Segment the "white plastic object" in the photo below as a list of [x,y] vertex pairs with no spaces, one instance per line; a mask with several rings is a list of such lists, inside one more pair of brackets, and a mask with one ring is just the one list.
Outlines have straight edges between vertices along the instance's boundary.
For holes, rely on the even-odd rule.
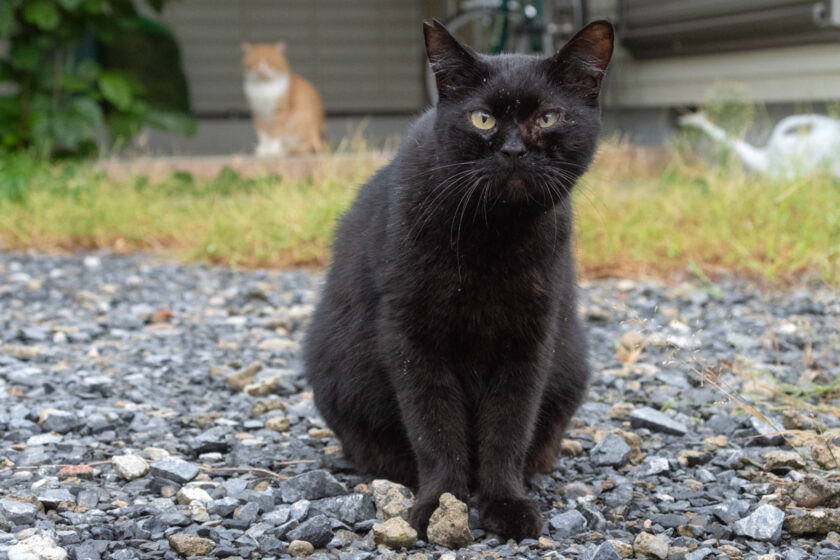
[[679,116],[678,123],[682,126],[692,126],[700,129],[719,142],[728,146],[736,152],[748,168],[775,178],[794,179],[827,168],[835,177],[840,177],[840,120],[817,114],[794,115],[785,118],[777,124],[764,148],[759,148],[729,135],[724,130],[710,122],[702,112]]

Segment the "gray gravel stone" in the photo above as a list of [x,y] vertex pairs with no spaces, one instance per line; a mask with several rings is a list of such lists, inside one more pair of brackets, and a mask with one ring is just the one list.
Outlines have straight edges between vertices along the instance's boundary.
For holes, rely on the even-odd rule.
[[642,407],[634,410],[629,415],[632,428],[647,428],[651,430],[669,434],[681,436],[686,434],[688,430],[686,426],[663,413],[649,407]]
[[713,557],[715,554],[715,549],[707,547],[703,547],[695,550],[685,555],[685,560],[703,560],[709,557]]
[[353,525],[362,521],[376,518],[376,511],[370,495],[358,493],[342,496],[337,496],[318,500],[311,502],[310,507],[313,510],[322,512],[332,518],[339,519],[348,524]]
[[48,489],[38,495],[38,500],[41,502],[45,509],[56,509],[60,504],[64,504],[69,507],[75,506],[75,498],[67,488],[58,488],[56,489]]
[[52,431],[63,434],[71,431],[77,428],[81,423],[78,417],[74,413],[58,410],[51,410],[44,414],[44,418],[40,423],[42,428],[46,431]]
[[264,536],[259,539],[259,551],[264,556],[278,556],[286,554],[288,551],[287,545],[278,539],[270,536]]
[[624,465],[628,460],[631,453],[631,449],[621,436],[611,433],[605,436],[590,452],[590,456],[593,462],[599,466],[610,466],[619,467]]
[[[777,446],[784,445],[784,437],[778,433],[781,428],[777,428],[753,416],[749,416],[749,423],[755,433],[762,437],[754,437],[749,440],[752,445],[767,446]],[[781,422],[776,422],[775,426],[782,426]]]
[[[290,533],[319,515],[344,536],[326,544],[335,550],[312,555],[317,560],[366,560],[379,554],[372,537],[377,483],[352,470],[314,406],[299,361],[308,316],[317,300],[320,276],[307,271],[238,271],[163,263],[145,257],[95,254],[99,267],[84,267],[85,254],[62,257],[0,253],[0,501],[16,497],[26,512],[14,521],[0,519],[0,560],[16,543],[37,533],[54,540],[72,559],[125,560],[177,560],[167,541],[172,534],[187,534],[216,542],[210,557],[281,558]],[[771,419],[775,403],[742,376],[734,375],[727,364],[793,385],[812,382],[830,385],[840,373],[835,347],[840,297],[829,289],[757,291],[749,282],[722,278],[719,287],[649,281],[586,281],[579,292],[592,364],[599,370],[586,401],[575,415],[554,472],[536,476],[527,487],[547,519],[572,508],[612,544],[527,539],[516,547],[482,531],[476,507],[463,514],[463,527],[477,539],[456,555],[469,560],[481,555],[538,560],[549,552],[559,560],[586,560],[598,551],[607,560],[634,554],[631,545],[645,520],[652,521],[648,531],[671,547],[671,560],[713,549],[718,557],[739,549],[744,560],[757,560],[761,555],[788,560],[837,560],[840,549],[833,535],[815,536],[810,529],[831,530],[835,517],[810,514],[786,521],[779,543],[734,535],[733,526],[766,500],[779,507],[790,497],[803,508],[840,506],[834,489],[796,472],[801,463],[783,458],[772,435],[753,425],[749,415],[739,415],[717,390],[685,373],[696,363],[712,368],[722,384],[745,397]],[[633,450],[622,466],[601,465],[592,460],[596,434],[628,429],[632,407],[611,408],[620,399],[658,409],[668,404],[667,419],[683,425],[685,437],[675,437],[650,424],[623,436]],[[189,484],[158,473],[128,479],[107,463],[127,453],[155,460],[168,456],[211,466]],[[288,503],[283,496],[283,483],[255,469],[265,469],[292,478],[320,467],[331,475],[329,497],[302,484]],[[840,434],[840,418],[816,410],[812,415],[785,414],[786,428]],[[643,324],[645,350],[631,362],[616,363],[615,344],[629,328]],[[259,362],[259,370],[248,383],[254,393],[273,388],[274,395],[256,396],[228,387],[229,376]],[[380,503],[379,516],[406,516],[410,492],[392,491],[394,511]],[[418,540],[409,552],[449,560],[457,556]],[[769,484],[753,477],[765,467],[794,484]],[[65,412],[49,421],[69,420],[64,426],[38,425],[40,414],[50,408]],[[810,401],[826,409],[840,407],[837,396],[828,393]],[[54,464],[79,465],[69,469],[16,467]],[[279,432],[265,427],[270,418],[282,418]],[[259,351],[259,344],[268,339],[276,350]],[[673,347],[679,339],[690,351]]]
[[236,509],[232,519],[225,520],[224,525],[228,527],[242,530],[246,529],[256,522],[259,512],[259,505],[253,502],[249,502]]
[[[225,497],[217,500],[212,500],[206,504],[207,512],[212,515],[218,515],[222,517],[226,517],[234,512],[239,504],[239,500],[229,497]],[[288,519],[288,514],[286,516]]]
[[620,560],[622,558],[612,545],[608,542],[603,542],[585,556],[585,560]]
[[750,504],[749,500],[735,499],[731,499],[709,507],[704,510],[713,514],[725,523],[733,523],[739,520],[749,510]]
[[302,523],[297,527],[286,534],[287,540],[302,540],[310,543],[316,548],[321,548],[327,545],[330,541],[334,534],[330,520],[324,515],[318,515]]
[[784,520],[784,512],[773,505],[765,504],[760,506],[749,516],[738,521],[734,525],[734,531],[739,535],[762,541],[768,541],[774,543],[778,542],[781,536],[782,528]]
[[0,499],[0,512],[8,522],[17,525],[33,525],[35,521],[35,517],[38,511],[35,505],[11,499]]
[[670,471],[670,463],[668,459],[664,457],[652,456],[648,456],[643,460],[642,464],[632,470],[633,476],[645,477],[659,475]]
[[280,487],[281,496],[284,503],[292,503],[301,500],[311,500],[347,494],[347,489],[326,470],[315,470],[298,475],[281,482]]
[[299,500],[291,505],[290,510],[290,517],[296,520],[301,521],[306,518],[310,510],[311,502],[308,500]]
[[587,520],[581,513],[576,510],[571,510],[566,512],[554,515],[549,521],[552,537],[559,540],[574,537],[586,530],[587,524]]
[[163,478],[177,482],[182,484],[190,481],[198,475],[199,471],[197,466],[182,459],[175,457],[164,457],[154,461],[150,467],[151,474]]

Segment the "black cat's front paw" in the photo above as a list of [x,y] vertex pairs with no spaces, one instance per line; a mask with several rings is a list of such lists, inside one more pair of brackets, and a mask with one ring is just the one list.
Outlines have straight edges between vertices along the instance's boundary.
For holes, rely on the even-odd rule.
[[543,526],[543,519],[535,503],[527,499],[511,499],[507,500],[493,500],[481,503],[480,508],[480,514],[481,526],[485,531],[494,533],[504,538],[512,538],[518,541],[528,538],[536,538],[541,534]]
[[431,516],[438,506],[438,500],[433,500],[429,501],[418,501],[411,509],[409,513],[409,523],[418,532],[418,538],[426,540],[427,534],[427,530],[429,522]]

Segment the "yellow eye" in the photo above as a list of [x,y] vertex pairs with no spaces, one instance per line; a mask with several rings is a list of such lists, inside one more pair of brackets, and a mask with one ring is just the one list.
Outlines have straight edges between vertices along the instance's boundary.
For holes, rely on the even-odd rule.
[[496,123],[496,118],[485,111],[473,111],[470,115],[471,122],[476,127],[482,130],[488,130],[493,128]]
[[537,121],[538,126],[544,128],[548,127],[556,123],[558,119],[558,115],[555,113],[545,113],[538,118]]

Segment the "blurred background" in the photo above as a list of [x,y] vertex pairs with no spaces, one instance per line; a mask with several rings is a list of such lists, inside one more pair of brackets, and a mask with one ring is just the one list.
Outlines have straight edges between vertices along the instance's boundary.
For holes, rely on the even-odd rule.
[[[397,134],[430,103],[420,21],[437,18],[453,27],[460,38],[480,50],[552,51],[586,21],[607,17],[618,26],[619,47],[610,69],[603,100],[606,133],[620,132],[635,143],[661,144],[674,128],[678,113],[709,103],[735,100],[761,104],[769,122],[759,124],[758,137],[766,133],[770,122],[797,110],[828,112],[840,95],[840,3],[828,0],[759,0],[723,1],[661,0],[547,0],[512,2],[494,0],[214,0],[136,1],[135,15],[120,1],[107,11],[107,2],[44,0],[9,1],[2,5],[0,51],[11,65],[1,76],[6,79],[21,65],[36,65],[40,73],[63,72],[58,90],[84,86],[84,69],[103,86],[106,114],[129,108],[132,83],[123,88],[121,79],[136,81],[136,98],[147,101],[159,113],[142,124],[150,131],[139,144],[153,153],[208,154],[247,153],[256,142],[242,85],[241,43],[285,41],[291,68],[313,82],[325,101],[330,139],[334,145],[364,123],[365,136],[376,143]],[[195,118],[195,127],[173,116],[177,109]],[[498,36],[499,19],[507,19],[503,46]],[[53,35],[63,50],[59,56],[44,35]],[[82,66],[76,85],[70,68]],[[7,95],[16,92],[14,84],[3,84]],[[15,32],[14,20],[30,29]],[[27,83],[18,83],[17,89],[26,95]],[[16,48],[9,57],[9,37]],[[129,121],[122,128],[138,132]],[[106,75],[104,82],[92,62]],[[49,96],[61,95],[51,86]]]
[[[288,1],[254,0],[187,0],[168,4],[160,17],[179,39],[199,132],[190,142],[154,134],[150,147],[205,153],[223,153],[243,149],[252,138],[248,110],[240,85],[239,42],[286,40],[291,67],[314,82],[324,97],[333,141],[355,127],[361,119],[367,119],[367,134],[379,138],[398,132],[430,102],[424,82],[426,65],[420,22],[434,17],[451,24],[457,15],[472,10],[479,19],[457,20],[459,38],[480,49],[491,46],[479,30],[490,29],[488,13],[502,9],[501,2],[441,0],[310,0]],[[555,47],[568,35],[570,22],[578,28],[582,20],[609,18],[618,27],[619,47],[612,63],[603,99],[606,132],[624,132],[633,142],[662,143],[673,128],[678,110],[715,101],[727,101],[733,94],[731,85],[736,83],[743,100],[762,103],[773,117],[788,114],[798,105],[825,112],[825,103],[840,98],[840,3],[814,0],[746,0],[734,1],[656,0],[546,0],[518,5],[538,5],[547,22],[556,26]],[[509,43],[506,50],[522,50],[522,45]]]
[[[149,138],[150,149],[196,153],[225,153],[245,149],[253,142],[248,107],[241,89],[239,43],[244,40],[254,42],[287,41],[291,68],[312,80],[324,97],[333,142],[365,120],[367,135],[378,140],[401,131],[430,101],[425,85],[426,67],[420,22],[434,17],[451,24],[457,14],[472,10],[478,19],[459,20],[459,37],[477,48],[490,46],[480,30],[490,28],[488,12],[501,9],[501,3],[446,0],[310,0],[288,1],[256,0],[186,0],[167,4],[160,16],[179,40],[199,133],[190,141],[157,134]],[[618,25],[620,46],[610,70],[603,99],[606,132],[622,131],[635,143],[662,143],[673,128],[678,110],[715,101],[728,101],[733,94],[764,105],[771,116],[780,117],[806,105],[812,110],[826,111],[825,103],[840,98],[840,3],[805,0],[698,1],[694,0],[546,0],[521,6],[540,4],[544,19],[557,26],[555,47],[568,35],[569,25],[606,17]]]
[[[596,275],[729,269],[777,280],[807,273],[836,283],[840,266],[840,209],[837,196],[840,159],[840,2],[834,0],[307,0],[6,0],[0,4],[0,245],[13,248],[85,248],[177,250],[189,259],[252,266],[325,264],[334,221],[352,199],[354,188],[388,159],[409,122],[434,103],[435,91],[424,52],[421,22],[437,17],[462,41],[483,52],[554,53],[586,22],[606,17],[617,25],[617,48],[602,91],[604,130],[600,157],[579,190],[579,252],[584,272]],[[243,86],[242,43],[282,42],[292,71],[312,81],[324,102],[329,150],[317,156],[254,158],[257,137]]]

